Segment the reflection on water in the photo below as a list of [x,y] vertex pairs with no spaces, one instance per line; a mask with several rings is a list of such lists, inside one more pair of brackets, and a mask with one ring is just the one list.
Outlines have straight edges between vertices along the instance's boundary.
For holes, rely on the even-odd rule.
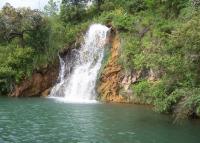
[[19,99],[15,98],[0,98],[0,143],[27,143],[31,142],[38,143],[67,143],[71,142],[92,143],[162,143],[199,143],[200,141],[199,135],[200,131],[200,121],[185,121],[181,124],[172,124],[172,121],[169,116],[157,114],[145,107],[141,106],[117,104],[72,104],[59,102],[52,99],[30,98]]

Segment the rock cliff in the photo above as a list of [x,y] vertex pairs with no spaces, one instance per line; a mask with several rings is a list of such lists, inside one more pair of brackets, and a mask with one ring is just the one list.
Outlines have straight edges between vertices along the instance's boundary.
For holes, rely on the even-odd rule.
[[124,102],[124,98],[123,97],[119,95],[120,85],[122,79],[121,76],[121,72],[122,68],[120,64],[118,62],[120,54],[120,38],[118,33],[114,30],[111,32],[110,41],[110,42],[112,46],[111,50],[111,54],[108,60],[108,62],[100,76],[98,87],[98,93],[100,94],[100,98],[102,101],[111,102]]
[[48,96],[49,93],[51,88],[55,83],[57,79],[59,71],[59,65],[58,60],[55,64],[47,66],[41,69],[34,72],[31,77],[24,79],[20,84],[15,86],[15,88],[10,95],[10,96],[17,97],[22,97],[24,96],[29,97],[44,96]]

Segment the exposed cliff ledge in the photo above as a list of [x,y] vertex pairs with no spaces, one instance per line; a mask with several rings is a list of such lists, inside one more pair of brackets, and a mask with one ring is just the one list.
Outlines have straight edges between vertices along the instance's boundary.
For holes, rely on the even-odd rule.
[[114,30],[113,30],[111,34],[110,43],[111,41],[112,46],[111,50],[111,54],[108,60],[108,62],[100,76],[98,88],[98,92],[100,95],[100,99],[104,101],[111,102],[125,102],[124,98],[123,97],[119,95],[120,85],[122,79],[121,78],[121,72],[122,68],[119,64],[118,62],[120,54],[120,38],[118,33]]
[[51,88],[55,83],[57,79],[59,71],[59,62],[57,61],[54,63],[56,64],[50,65],[34,72],[30,78],[27,78],[24,80],[18,85],[16,85],[14,90],[10,95],[10,96],[17,97],[22,97],[24,96],[29,97],[42,96],[40,95],[47,96],[49,93]]

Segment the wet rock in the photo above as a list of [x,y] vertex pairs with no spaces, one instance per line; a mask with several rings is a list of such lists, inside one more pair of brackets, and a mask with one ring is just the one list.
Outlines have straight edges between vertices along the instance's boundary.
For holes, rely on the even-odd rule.
[[47,89],[41,93],[41,96],[46,97],[50,94],[52,88],[48,88],[50,89]]

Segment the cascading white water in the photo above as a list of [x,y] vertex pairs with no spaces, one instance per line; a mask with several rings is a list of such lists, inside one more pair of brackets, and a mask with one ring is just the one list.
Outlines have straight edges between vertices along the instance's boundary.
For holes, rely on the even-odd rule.
[[[95,102],[96,94],[95,87],[98,73],[101,67],[102,59],[103,59],[104,47],[106,43],[107,35],[109,28],[103,25],[99,24],[93,24],[95,25],[91,25],[89,29],[84,38],[84,43],[82,43],[81,48],[78,50],[74,50],[73,54],[75,58],[71,63],[68,58],[64,60],[60,58],[61,69],[60,67],[59,84],[55,85],[51,92],[50,97],[60,97],[56,99],[68,102],[73,102],[88,103]],[[65,76],[66,72],[68,72],[68,76]],[[73,66],[71,66],[72,64],[73,62]]]

